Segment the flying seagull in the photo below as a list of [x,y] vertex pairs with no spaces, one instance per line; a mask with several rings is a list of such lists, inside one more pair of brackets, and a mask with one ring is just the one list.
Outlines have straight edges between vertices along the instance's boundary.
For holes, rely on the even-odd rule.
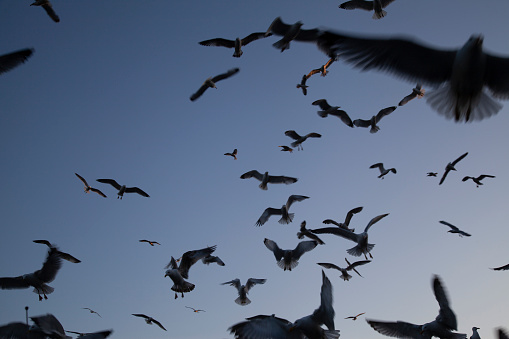
[[440,223],[445,225],[451,228],[452,229],[447,232],[450,233],[455,233],[459,235],[460,237],[467,236],[471,236],[471,235],[461,230],[457,227],[445,221],[439,221]]
[[125,192],[126,193],[136,193],[145,197],[149,197],[149,195],[138,187],[127,187],[124,185],[119,185],[115,180],[111,179],[97,179],[98,182],[109,184],[113,186],[114,188],[118,190],[117,197],[117,199],[122,199]]
[[309,198],[310,197],[299,195],[291,195],[288,199],[285,205],[280,208],[270,208],[265,209],[263,213],[257,221],[256,224],[258,226],[262,226],[268,220],[271,215],[282,215],[278,222],[281,224],[288,224],[292,222],[294,215],[293,213],[289,213],[289,209],[291,205],[295,202],[299,202]]
[[298,179],[296,178],[284,176],[270,176],[267,171],[263,174],[255,170],[251,170],[241,175],[240,178],[243,179],[253,178],[253,177],[261,182],[259,186],[262,190],[267,190],[267,183],[275,184],[279,184],[283,183],[288,185],[297,182]]
[[295,249],[291,250],[283,250],[278,247],[277,243],[269,239],[265,238],[264,241],[265,246],[271,251],[272,251],[276,259],[278,266],[285,271],[287,270],[291,271],[293,269],[298,265],[298,261],[303,254],[315,248],[318,244],[318,242],[313,240],[307,241],[302,241],[297,245]]
[[[330,281],[322,270],[322,285],[320,295],[320,306],[310,315],[301,318],[292,323],[286,319],[275,317],[275,315],[260,315],[248,318],[244,321],[231,326],[228,330],[238,339],[260,339],[264,338],[281,339],[314,338],[326,339],[339,339],[339,330],[335,329],[334,321],[335,313],[333,306],[333,289]],[[322,329],[322,325],[326,326],[328,330]]]
[[438,173],[436,172],[427,172],[427,176],[430,177],[437,177]]
[[398,106],[393,106],[382,109],[378,113],[374,116],[369,120],[357,119],[353,121],[353,124],[357,127],[363,127],[365,128],[370,127],[370,133],[375,133],[379,131],[380,129],[377,125],[383,117],[388,115],[394,111],[397,107]]
[[100,317],[102,316],[97,312],[89,308],[85,307],[83,308],[82,309],[90,310],[89,311],[90,313],[95,314],[96,314]]
[[449,162],[446,166],[445,171],[439,183],[440,186],[444,181],[448,173],[452,170],[456,171],[455,165],[469,154],[466,152],[458,158],[452,162]]
[[325,224],[333,224],[339,227],[348,231],[354,232],[355,230],[356,229],[351,229],[348,227],[353,216],[353,215],[358,213],[362,211],[363,207],[357,207],[348,211],[347,215],[346,215],[344,223],[339,223],[331,219],[327,219],[322,222]]
[[238,297],[235,301],[238,305],[245,306],[250,304],[251,300],[247,296],[248,293],[253,286],[257,284],[264,284],[266,281],[266,279],[249,278],[245,285],[241,285],[240,281],[238,278],[221,284],[224,285],[230,285],[236,288],[238,293]]
[[344,268],[343,268],[331,263],[316,263],[319,265],[325,268],[330,269],[334,269],[339,270],[341,273],[340,279],[341,278],[345,281],[349,281],[352,276],[347,272],[351,270],[352,270],[356,272],[358,275],[362,277],[359,272],[355,269],[355,267],[366,264],[372,261],[368,260],[358,261],[352,264],[345,258],[346,263],[347,262],[348,266]]
[[353,128],[354,127],[353,123],[351,119],[345,111],[338,109],[341,107],[337,106],[331,106],[327,103],[326,99],[320,99],[313,102],[312,105],[316,105],[320,107],[323,111],[317,111],[317,113],[320,117],[324,118],[330,115],[338,117],[342,122],[348,126]]
[[357,9],[361,9],[369,11],[373,11],[374,9],[373,19],[380,19],[386,16],[387,12],[382,9],[386,7],[395,0],[376,0],[372,1],[360,0],[352,0],[343,3],[339,5],[339,8],[349,10]]
[[34,272],[16,277],[6,277],[0,278],[0,289],[23,289],[31,286],[35,288],[33,291],[39,295],[39,300],[45,299],[48,299],[47,294],[53,293],[54,288],[46,284],[55,279],[56,275],[61,267],[62,263],[60,253],[56,247],[51,247],[48,252],[46,259],[41,269]]
[[166,267],[165,277],[167,276],[171,278],[174,284],[171,288],[175,293],[175,300],[178,297],[177,292],[181,293],[181,297],[184,298],[184,293],[191,292],[195,287],[195,285],[184,280],[184,279],[188,279],[188,274],[190,267],[196,263],[199,260],[211,254],[216,250],[216,246],[211,246],[198,250],[194,250],[185,252],[182,257],[179,264],[177,266],[177,262],[172,256],[170,263]]
[[167,331],[161,323],[153,318],[148,316],[144,314],[131,314],[134,316],[140,317],[145,319],[145,322],[150,325],[155,324],[159,326],[162,329],[166,331]]
[[96,193],[105,198],[107,197],[105,194],[98,189],[94,188],[91,187],[83,177],[76,173],[74,174],[81,180],[84,185],[84,191],[85,193],[89,193],[91,191]]
[[306,82],[308,78],[306,74],[302,77],[300,84],[297,84],[296,88],[301,88],[303,95],[307,95],[307,88],[310,87],[306,85]]
[[139,242],[145,242],[151,245],[152,246],[156,245],[155,244],[159,245],[161,244],[156,241],[152,241],[143,239],[144,240],[139,240]]
[[29,318],[35,323],[31,326],[28,325],[28,317],[27,319],[27,323],[17,322],[11,322],[6,325],[0,326],[0,338],[27,339],[45,339],[50,337],[53,338],[71,338],[65,336],[65,331],[63,327],[56,317],[49,313],[42,316],[33,317]]
[[287,130],[289,131],[285,131],[285,135],[295,140],[295,141],[291,143],[292,148],[293,147],[298,147],[298,149],[303,149],[302,147],[302,143],[308,138],[312,137],[313,138],[321,138],[321,134],[315,133],[316,132],[309,133],[303,136],[300,135],[293,130]]
[[307,78],[308,78],[315,74],[320,73],[322,77],[323,76],[326,76],[328,72],[327,69],[335,60],[336,62],[336,58],[331,58],[327,61],[328,62],[320,67],[321,68],[314,69],[307,74]]
[[476,183],[477,187],[484,184],[481,181],[482,179],[487,178],[495,178],[495,176],[491,175],[486,175],[484,174],[477,177],[474,177],[466,176],[461,180],[464,182],[470,179],[474,182]]
[[410,101],[416,98],[420,99],[421,98],[424,96],[425,90],[423,89],[421,84],[417,84],[415,88],[413,88],[412,93],[406,96],[399,102],[398,106],[402,106],[409,102]]
[[190,309],[193,310],[194,313],[205,312],[205,310],[197,309],[191,307],[185,306],[185,307]]
[[48,246],[51,249],[55,249],[55,250],[61,258],[70,262],[75,263],[80,263],[81,261],[73,256],[67,253],[59,251],[56,246],[53,246],[49,241],[45,240],[33,240],[34,243],[44,244]]
[[297,234],[298,239],[302,239],[305,237],[307,237],[311,239],[311,240],[315,240],[318,244],[323,245],[325,244],[319,237],[306,228],[306,221],[304,221],[301,223],[300,230]]
[[0,75],[20,65],[26,61],[33,53],[35,49],[23,49],[17,51],[2,55],[0,55]]
[[433,337],[452,339],[466,339],[466,334],[451,332],[457,330],[457,322],[455,314],[450,307],[448,297],[439,277],[435,275],[432,280],[432,285],[435,296],[440,308],[438,316],[433,321],[420,325],[410,323],[401,321],[393,322],[389,322],[373,320],[367,320],[368,324],[379,333],[388,336],[400,338],[409,338],[430,339]]
[[477,330],[481,328],[476,327],[472,327],[473,334],[472,335],[471,337],[470,335],[470,339],[481,339],[479,334]]
[[292,153],[293,151],[294,150],[290,147],[283,145],[281,146],[277,146],[281,148],[281,151],[286,151]]
[[370,168],[378,168],[380,172],[380,176],[379,174],[378,178],[384,179],[384,176],[390,172],[393,172],[395,175],[397,172],[395,168],[384,169],[383,163],[377,163],[372,165],[371,164]]
[[509,264],[506,264],[506,265],[494,268],[492,268],[490,269],[498,271],[503,270],[509,270]]
[[224,155],[233,157],[235,161],[236,159],[237,161],[237,156],[236,158],[237,153],[237,149],[234,149],[233,152],[229,153],[224,153]]
[[217,256],[213,256],[209,254],[201,259],[204,264],[208,265],[212,263],[216,263],[220,266],[225,266],[225,263]]
[[234,68],[232,69],[231,69],[225,73],[217,75],[217,76],[206,79],[204,83],[201,86],[195,93],[191,95],[190,100],[193,101],[197,100],[205,91],[206,89],[211,88],[217,88],[215,83],[219,81],[230,77],[235,74],[239,72],[240,68]]
[[46,12],[54,22],[60,22],[60,20],[58,16],[53,9],[51,4],[49,0],[37,0],[30,5],[31,6],[41,6]]
[[305,30],[301,29],[303,23],[299,21],[291,25],[283,23],[280,17],[277,17],[271,24],[268,29],[266,34],[273,33],[282,37],[283,38],[273,44],[274,47],[280,49],[282,53],[285,50],[290,48],[290,42],[295,39],[302,41],[314,41],[316,38],[319,31],[316,29],[309,30]]
[[355,242],[358,244],[354,247],[347,250],[347,253],[354,256],[361,256],[363,253],[366,259],[368,253],[372,259],[371,251],[375,245],[368,243],[368,233],[367,233],[371,226],[388,215],[388,213],[377,216],[370,220],[370,221],[362,233],[356,233],[337,227],[329,227],[316,229],[310,231],[316,234],[333,234]]
[[241,47],[246,45],[253,41],[267,37],[273,34],[270,33],[268,35],[266,32],[255,32],[257,33],[252,33],[242,39],[238,38],[238,37],[234,40],[230,40],[222,38],[217,38],[203,41],[199,42],[200,45],[207,46],[217,46],[229,48],[234,48],[234,52],[233,57],[240,57],[243,53]]
[[362,313],[360,313],[354,316],[350,316],[343,319],[352,319],[353,321],[357,320],[358,317],[366,313],[364,312]]

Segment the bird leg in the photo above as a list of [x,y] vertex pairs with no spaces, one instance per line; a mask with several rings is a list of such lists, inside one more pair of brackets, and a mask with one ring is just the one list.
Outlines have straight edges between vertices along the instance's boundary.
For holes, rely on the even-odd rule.
[[184,294],[185,293],[181,292],[181,297],[184,298]]
[[175,293],[174,299],[177,299],[178,297],[177,293]]

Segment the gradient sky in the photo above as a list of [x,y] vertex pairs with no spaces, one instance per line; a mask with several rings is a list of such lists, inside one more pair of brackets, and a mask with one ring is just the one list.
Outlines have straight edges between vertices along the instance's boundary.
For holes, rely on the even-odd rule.
[[[338,271],[324,270],[334,286],[335,323],[343,338],[383,338],[366,323],[364,318],[422,324],[435,318],[439,309],[430,285],[432,274],[440,274],[459,322],[459,331],[471,335],[471,326],[478,326],[481,338],[493,338],[495,326],[508,326],[509,304],[506,299],[509,274],[488,269],[509,263],[508,242],[509,103],[497,115],[477,123],[457,124],[433,112],[423,99],[415,99],[382,120],[377,135],[361,128],[350,129],[334,117],[318,118],[313,101],[323,98],[347,111],[353,119],[369,118],[383,108],[395,105],[416,85],[377,71],[361,72],[342,62],[333,63],[326,77],[311,76],[306,97],[295,87],[303,75],[329,59],[312,44],[295,42],[283,53],[271,46],[278,37],[256,41],[243,48],[242,58],[232,58],[233,49],[200,46],[199,41],[219,37],[232,39],[265,30],[278,15],[285,23],[304,22],[303,28],[327,28],[348,33],[383,37],[406,36],[436,48],[457,49],[473,34],[484,34],[484,49],[498,55],[509,55],[507,14],[509,1],[394,1],[382,20],[372,20],[372,12],[340,10],[338,1],[137,1],[125,0],[51,1],[62,22],[54,24],[41,7],[29,7],[31,1],[0,0],[0,55],[31,46],[36,52],[26,63],[0,77],[1,108],[0,141],[2,192],[0,203],[3,235],[0,239],[0,277],[16,276],[40,269],[48,248],[31,241],[45,238],[83,261],[77,265],[65,261],[52,285],[56,291],[41,303],[31,290],[0,290],[0,324],[24,320],[27,305],[31,316],[53,313],[67,330],[89,332],[113,328],[112,338],[231,338],[227,327],[254,315],[271,313],[291,321],[312,313],[320,303],[321,269],[316,262],[331,262],[343,266],[345,256],[354,243],[332,235],[322,235],[325,244],[304,255],[293,272],[281,271],[262,239],[273,239],[284,249],[296,247],[300,222],[306,219],[308,228],[323,227],[322,219],[342,220],[349,209],[363,205],[364,210],[353,218],[351,226],[360,230],[378,214],[391,213],[368,231],[374,259],[347,283],[340,279]],[[227,266],[197,264],[190,269],[190,280],[197,288],[175,301],[171,279],[162,277],[171,256],[213,245]],[[310,199],[293,204],[294,223],[281,226],[273,216],[262,228],[254,225],[266,207],[282,206],[291,194],[308,195]],[[241,174],[253,169],[300,179],[295,185],[270,185],[268,191],[259,190],[257,180],[239,180]],[[236,290],[219,284],[239,277],[243,284],[250,277],[268,279],[250,291],[251,304],[244,307],[235,304]],[[188,100],[205,79],[239,66],[241,72],[205,92],[195,103]],[[292,142],[283,132],[292,129],[302,134],[318,132],[324,137],[305,141],[303,151],[283,152],[276,146]],[[113,187],[94,181],[100,178],[113,178],[121,184],[143,188],[151,198],[130,194],[118,201]],[[466,152],[470,153],[439,187],[437,178],[425,177],[428,171],[443,173],[446,164]],[[370,166],[378,161],[398,170],[381,181]],[[109,196],[85,194],[75,171]],[[473,235],[466,239],[450,233],[437,221],[446,220]],[[167,333],[130,314],[143,313],[156,318],[168,329]],[[479,188],[462,176],[496,175]],[[139,238],[160,241],[161,247],[138,243]],[[238,161],[222,155],[238,148]],[[367,313],[355,322],[343,318],[363,312]],[[207,310],[196,315],[184,306]],[[94,308],[103,318],[91,314],[82,307]]]

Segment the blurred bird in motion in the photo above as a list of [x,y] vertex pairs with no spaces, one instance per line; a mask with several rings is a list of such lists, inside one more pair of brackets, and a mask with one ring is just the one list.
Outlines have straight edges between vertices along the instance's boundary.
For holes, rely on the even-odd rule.
[[218,75],[217,76],[208,78],[195,93],[191,95],[190,100],[193,101],[197,100],[205,91],[206,89],[211,88],[216,88],[217,90],[216,83],[217,82],[226,79],[232,76],[240,71],[240,69],[238,68],[233,68],[226,72]]
[[369,11],[373,11],[374,9],[373,19],[380,19],[386,16],[387,12],[383,9],[393,2],[395,0],[376,0],[372,1],[362,0],[352,0],[343,3],[339,5],[339,8],[346,9],[346,10],[361,9]]
[[2,55],[0,55],[0,75],[20,65],[26,61],[33,53],[35,49],[23,49],[21,50]]

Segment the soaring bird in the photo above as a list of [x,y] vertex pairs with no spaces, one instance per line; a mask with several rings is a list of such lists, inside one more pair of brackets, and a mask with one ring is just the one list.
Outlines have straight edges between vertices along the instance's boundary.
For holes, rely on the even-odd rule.
[[70,262],[75,263],[80,263],[81,261],[73,256],[67,253],[59,251],[56,247],[57,246],[52,245],[49,241],[45,240],[33,240],[34,243],[44,244],[48,246],[51,249],[55,249],[55,250],[61,258]]
[[436,172],[427,172],[427,176],[430,177],[437,177],[438,173]]
[[379,333],[388,336],[400,338],[409,338],[430,339],[433,337],[437,337],[445,339],[466,339],[466,334],[451,332],[457,330],[457,322],[455,314],[450,307],[448,297],[439,277],[435,275],[432,280],[432,285],[435,296],[440,308],[438,316],[433,321],[420,325],[400,321],[394,322],[389,322],[373,320],[367,320],[368,324]]
[[23,49],[17,51],[6,54],[0,55],[0,75],[20,65],[26,61],[33,53],[35,49]]
[[151,245],[149,246],[154,246],[155,244],[159,245],[161,244],[156,241],[152,241],[143,239],[144,240],[139,240],[139,242],[145,242],[149,244]]
[[303,221],[300,226],[300,230],[297,234],[298,239],[302,239],[305,237],[307,237],[311,239],[311,240],[315,240],[318,244],[323,245],[325,244],[319,237],[306,228],[306,221]]
[[265,238],[264,241],[265,246],[271,251],[272,251],[277,261],[277,265],[285,271],[287,270],[291,271],[293,269],[298,265],[298,261],[303,254],[315,248],[318,244],[318,242],[314,240],[306,241],[302,241],[297,245],[295,249],[291,250],[283,250],[278,247],[277,243],[269,239]]
[[144,314],[133,314],[131,315],[139,317],[144,318],[145,322],[150,325],[155,324],[159,326],[162,329],[166,331],[167,331],[161,323],[153,318],[148,316]]
[[278,209],[276,208],[267,208],[256,222],[256,226],[261,226],[268,220],[271,215],[280,215],[282,216],[278,222],[281,224],[288,224],[292,222],[294,215],[293,213],[289,213],[289,209],[291,205],[295,202],[299,202],[309,198],[310,197],[299,195],[291,195],[288,199],[285,205]]
[[395,175],[397,172],[395,168],[384,169],[383,163],[377,163],[372,165],[371,164],[370,168],[378,168],[380,172],[380,176],[379,174],[378,178],[384,179],[384,176],[390,172],[393,172]]
[[366,313],[364,312],[362,313],[360,313],[354,316],[350,316],[343,319],[352,319],[353,321],[357,320],[358,317]]
[[277,146],[281,148],[281,151],[286,151],[292,153],[293,151],[294,150],[290,147],[283,145],[281,146]]
[[476,183],[477,187],[484,184],[481,181],[482,179],[487,178],[495,178],[495,176],[491,175],[486,175],[484,174],[477,177],[474,177],[466,176],[461,180],[464,182],[470,179],[474,182]]
[[18,289],[27,288],[31,286],[35,288],[33,291],[39,295],[39,300],[45,299],[47,299],[47,294],[53,293],[54,288],[46,284],[55,279],[56,275],[61,267],[62,263],[60,253],[56,247],[51,247],[48,252],[46,259],[41,269],[34,272],[16,277],[6,277],[0,278],[0,289]]
[[282,53],[285,50],[290,48],[290,42],[295,39],[297,39],[300,41],[312,41],[316,40],[319,30],[315,29],[309,30],[305,30],[301,29],[303,23],[299,21],[291,25],[283,23],[280,17],[277,17],[271,24],[268,29],[266,34],[272,33],[276,35],[282,36],[283,38],[273,44],[274,47],[280,49]]
[[224,285],[230,285],[236,288],[238,293],[238,297],[235,301],[238,305],[245,306],[250,304],[251,300],[247,296],[248,293],[253,286],[257,284],[264,284],[266,281],[266,279],[249,278],[245,285],[241,285],[240,281],[238,278],[221,284]]
[[229,153],[224,153],[224,155],[233,157],[235,161],[236,159],[237,161],[237,149],[234,149],[233,152]]
[[232,69],[231,69],[225,73],[220,74],[214,77],[211,77],[205,80],[205,81],[201,86],[195,93],[191,95],[190,99],[191,101],[195,101],[197,99],[204,93],[206,89],[211,88],[217,88],[215,83],[219,81],[230,77],[235,74],[239,72],[240,68],[234,68]]
[[188,279],[188,274],[190,267],[196,263],[199,260],[211,254],[216,250],[216,246],[211,246],[198,250],[194,250],[185,252],[182,257],[179,264],[177,266],[177,262],[172,256],[170,263],[166,267],[165,277],[167,276],[171,278],[174,284],[171,288],[175,293],[175,300],[178,297],[177,292],[181,293],[181,297],[184,298],[184,293],[191,292],[195,287],[195,285],[184,280],[184,279]]
[[473,334],[472,335],[471,337],[470,335],[470,339],[481,339],[479,334],[477,330],[481,328],[476,327],[472,327]]
[[320,117],[324,118],[330,115],[338,117],[342,122],[348,126],[353,128],[354,127],[353,123],[351,119],[345,111],[338,109],[341,107],[337,106],[331,106],[327,103],[326,99],[320,99],[313,102],[312,105],[316,105],[320,107],[323,111],[317,111],[317,113]]
[[60,20],[58,16],[55,12],[52,7],[52,5],[49,0],[37,0],[30,5],[31,6],[41,6],[46,12],[54,22],[60,22]]
[[81,309],[85,309],[89,311],[90,313],[95,314],[96,314],[100,317],[102,316],[97,312],[89,308],[85,307]]
[[105,198],[107,197],[105,194],[98,189],[94,188],[91,187],[83,177],[76,173],[74,174],[81,180],[84,185],[84,191],[85,193],[89,193],[91,191],[96,193]]
[[354,232],[356,230],[353,228],[351,229],[348,227],[353,216],[353,215],[358,213],[362,211],[363,207],[357,207],[348,211],[347,215],[346,215],[344,223],[339,223],[331,219],[327,219],[322,222],[325,224],[333,224],[339,227],[348,231]]
[[444,173],[439,183],[440,186],[444,181],[448,173],[452,170],[456,171],[455,165],[469,154],[466,152],[458,158],[452,162],[449,162],[446,166]]
[[253,178],[253,177],[261,182],[259,186],[262,190],[267,190],[267,183],[275,184],[279,184],[283,183],[288,185],[297,182],[298,179],[296,178],[284,176],[270,176],[267,171],[263,174],[255,170],[251,170],[241,175],[240,178],[243,179]]
[[194,313],[205,312],[205,310],[197,309],[191,307],[185,306],[185,307],[190,309],[193,310]]
[[213,256],[209,254],[201,259],[203,264],[204,264],[208,265],[212,263],[216,263],[220,266],[225,266],[225,263],[217,256]]
[[457,227],[445,221],[439,221],[440,223],[445,225],[451,228],[448,232],[449,233],[453,233],[457,234],[461,237],[466,236],[471,236],[471,235],[461,230]]
[[328,72],[327,69],[335,60],[336,62],[336,58],[330,58],[326,63],[319,68],[311,70],[307,75],[307,79],[308,78],[315,74],[320,73],[322,77],[323,76],[326,76]]
[[292,148],[293,147],[298,147],[298,149],[303,149],[302,147],[302,143],[308,138],[312,137],[313,138],[321,138],[321,134],[313,132],[307,134],[303,136],[300,135],[293,130],[287,130],[289,131],[285,131],[285,135],[295,140],[295,141],[291,143]]
[[388,115],[394,111],[397,107],[398,106],[393,106],[382,109],[378,113],[374,116],[369,120],[357,119],[353,121],[353,124],[357,127],[363,127],[365,128],[370,127],[370,133],[375,133],[379,131],[380,129],[377,125],[383,117]]
[[238,37],[234,40],[230,40],[222,38],[217,38],[203,41],[199,42],[200,45],[207,46],[217,46],[229,48],[234,48],[234,52],[233,57],[240,57],[243,53],[241,47],[246,45],[253,41],[267,37],[273,34],[270,33],[268,35],[266,32],[255,32],[257,33],[252,33],[242,39],[238,38]]
[[301,88],[303,95],[307,95],[307,88],[310,87],[306,85],[306,82],[308,78],[306,74],[302,77],[300,84],[297,84],[296,88]]
[[149,197],[149,195],[138,187],[127,187],[124,185],[119,185],[115,180],[111,179],[97,179],[98,182],[109,184],[113,186],[114,188],[118,190],[117,197],[117,199],[122,199],[125,192],[126,193],[136,193],[145,197]]
[[347,272],[351,270],[352,270],[356,272],[358,275],[362,277],[359,272],[355,269],[355,267],[366,264],[372,261],[368,260],[358,261],[352,264],[345,258],[346,263],[347,262],[348,266],[344,268],[343,268],[331,263],[316,263],[319,265],[325,268],[330,269],[334,269],[339,270],[341,273],[340,279],[341,278],[345,281],[349,281],[352,276]]
[[[292,323],[286,319],[275,317],[275,315],[260,315],[249,318],[232,326],[228,329],[235,339],[260,339],[264,338],[281,339],[295,339],[299,338],[322,339],[339,339],[339,330],[335,329],[334,321],[335,313],[333,306],[333,292],[332,285],[330,281],[322,270],[322,285],[320,295],[320,306],[310,315],[301,318]],[[328,330],[322,329],[322,325],[326,326]]]
[[386,7],[395,0],[376,0],[372,1],[362,0],[352,0],[343,3],[339,5],[339,8],[346,9],[346,10],[361,9],[369,11],[373,11],[374,9],[373,19],[380,19],[386,16],[387,12],[382,9]]
[[358,244],[354,247],[347,250],[347,253],[354,256],[361,256],[363,253],[366,259],[368,253],[372,259],[371,251],[375,245],[368,243],[368,233],[367,233],[371,226],[388,215],[388,213],[377,216],[370,220],[370,221],[362,233],[356,233],[337,227],[329,227],[316,229],[310,231],[316,234],[333,234],[355,242]]
[[409,102],[410,101],[416,98],[420,99],[421,98],[424,96],[425,90],[423,89],[421,84],[417,84],[415,88],[413,88],[412,93],[406,96],[399,102],[398,106],[402,106]]
[[494,268],[492,268],[490,269],[498,271],[503,270],[509,270],[509,264],[506,264],[506,265]]

